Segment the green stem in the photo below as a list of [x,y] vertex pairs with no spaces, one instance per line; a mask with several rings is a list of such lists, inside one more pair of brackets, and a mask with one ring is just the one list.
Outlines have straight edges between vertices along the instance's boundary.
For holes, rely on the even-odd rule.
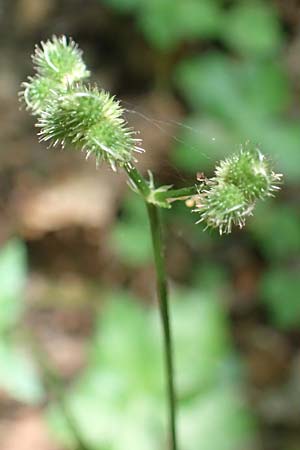
[[156,192],[155,194],[155,198],[160,201],[169,199],[173,199],[173,200],[182,198],[183,197],[190,197],[194,195],[197,195],[200,189],[199,186],[194,186],[178,189],[170,189],[164,192]]
[[130,164],[125,164],[124,169],[126,172],[128,176],[144,199],[148,197],[151,192],[149,185],[144,178],[137,169],[136,167]]
[[183,197],[190,197],[198,194],[201,187],[201,185],[196,185],[179,189],[169,189],[165,191],[160,192],[156,190],[152,190],[149,184],[145,179],[142,174],[138,171],[136,167],[130,164],[125,164],[124,168],[129,178],[134,185],[145,200],[151,203],[155,203],[154,199],[155,200],[159,201],[179,199]]
[[176,404],[174,380],[174,370],[173,357],[172,342],[168,304],[168,298],[167,283],[164,254],[162,232],[162,226],[158,207],[152,204],[146,202],[151,231],[157,282],[157,290],[158,300],[163,329],[164,341],[164,352],[167,380],[168,405],[169,409],[170,450],[177,450],[176,425]]
[[[176,427],[176,403],[174,381],[174,374],[173,357],[172,342],[169,313],[168,308],[168,300],[167,281],[164,254],[162,232],[162,226],[158,207],[150,201],[151,195],[154,192],[144,178],[134,166],[127,164],[124,168],[129,178],[145,201],[149,219],[152,239],[155,266],[157,282],[157,292],[159,307],[163,330],[164,349],[164,353],[167,381],[167,391],[169,419],[170,450],[177,450]],[[184,190],[179,190],[181,194]],[[183,194],[186,195],[186,189]]]

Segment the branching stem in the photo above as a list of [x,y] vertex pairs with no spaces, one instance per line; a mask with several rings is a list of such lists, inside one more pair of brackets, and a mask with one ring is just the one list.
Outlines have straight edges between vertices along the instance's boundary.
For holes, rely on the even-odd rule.
[[[130,165],[124,167],[131,181],[144,199],[147,209],[151,232],[157,283],[157,295],[163,331],[164,354],[166,373],[167,394],[169,418],[169,430],[170,450],[177,450],[176,421],[176,399],[174,377],[174,367],[172,341],[168,300],[167,278],[166,273],[163,241],[162,228],[159,207],[153,203],[149,202],[149,198],[154,198],[149,194],[153,194],[154,190],[151,190],[150,184],[146,181],[136,168]],[[190,194],[191,190],[184,189],[173,191],[177,197],[179,191],[179,196],[183,194],[185,196]],[[155,195],[168,194],[168,191],[164,192],[157,192]],[[166,195],[166,199],[169,197]]]
[[164,191],[157,190],[155,189],[151,189],[150,183],[147,182],[143,176],[136,167],[131,164],[126,164],[124,168],[129,178],[138,191],[144,198],[148,203],[152,203],[170,200],[182,199],[184,197],[190,197],[198,194],[201,187],[201,185],[196,185],[179,189],[168,189]]
[[199,186],[194,186],[178,189],[170,189],[164,192],[157,192],[155,195],[156,199],[160,201],[165,200],[172,200],[181,199],[184,197],[190,197],[198,194],[199,192]]

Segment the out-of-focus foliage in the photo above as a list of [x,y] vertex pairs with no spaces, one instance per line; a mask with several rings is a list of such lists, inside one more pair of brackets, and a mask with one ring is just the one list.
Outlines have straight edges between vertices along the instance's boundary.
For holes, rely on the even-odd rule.
[[299,157],[300,131],[296,121],[291,119],[287,120],[284,115],[291,97],[291,90],[284,69],[276,63],[247,60],[238,63],[229,57],[221,54],[209,54],[209,55],[182,62],[176,72],[176,82],[194,111],[193,117],[188,120],[187,125],[193,125],[195,129],[186,128],[181,139],[187,145],[179,145],[174,154],[174,159],[177,164],[186,169],[194,170],[195,164],[205,168],[210,168],[215,157],[221,157],[227,154],[232,146],[248,138],[260,143],[265,152],[269,153],[277,162],[287,179],[294,181],[298,180],[300,163]]
[[152,45],[162,50],[166,50],[174,48],[177,44],[184,40],[189,40],[204,37],[213,37],[217,32],[222,22],[222,16],[220,8],[217,1],[211,0],[185,0],[185,3],[181,0],[155,0],[145,2],[138,16],[138,24],[145,36]]
[[290,259],[288,258],[296,258],[300,251],[300,240],[299,225],[300,219],[299,212],[289,204],[283,204],[277,207],[276,204],[267,203],[259,205],[257,213],[250,223],[251,227],[251,231],[266,259],[271,263],[277,260],[282,262]]
[[184,40],[189,40],[204,37],[214,37],[218,32],[221,26],[223,20],[221,8],[222,1],[214,0],[154,0],[150,1],[146,0],[105,0],[106,3],[112,6],[121,12],[132,13],[136,15],[137,25],[151,45],[163,51],[171,50]]
[[33,364],[19,338],[14,335],[14,331],[21,317],[24,305],[23,301],[24,289],[24,283],[26,278],[27,266],[24,244],[18,240],[11,240],[1,249],[0,256],[0,389],[2,389],[15,398],[21,401],[34,403],[40,400],[42,395],[42,390],[41,385]]
[[232,7],[226,15],[222,25],[222,30],[221,34],[225,42],[235,50],[247,56],[274,56],[282,46],[282,33],[280,29],[279,21],[275,11],[267,2],[256,0],[250,1],[238,1],[234,2]]
[[43,393],[41,384],[34,364],[28,354],[28,349],[21,345],[19,341],[15,339],[2,336],[0,336],[0,389],[2,389],[13,398],[22,402],[29,403],[37,403],[41,400]]
[[[149,226],[147,220],[147,215],[145,207],[143,203],[137,195],[132,193],[124,200],[122,211],[122,217],[115,225],[111,234],[111,244],[114,251],[122,262],[135,267],[148,262],[151,260],[152,254],[151,239],[149,235]],[[135,245],[131,244],[135,241]]]
[[[95,448],[121,450],[150,450],[164,447],[166,406],[161,336],[157,309],[140,307],[137,301],[126,293],[111,296],[97,326],[90,353],[89,364],[81,378],[70,390],[67,399],[82,435]],[[242,400],[239,386],[240,374],[239,364],[232,349],[227,322],[222,309],[211,294],[200,294],[198,290],[178,292],[172,304],[172,319],[174,330],[174,345],[176,357],[176,379],[180,404],[179,419],[180,439],[186,449],[197,450],[201,441],[204,450],[229,450],[240,449],[251,437],[254,423]],[[71,435],[58,410],[51,408],[50,421],[63,440],[72,440]],[[114,429],[118,423],[118,432]]]
[[24,245],[19,241],[16,240],[8,242],[1,250],[0,255],[0,326],[0,332],[4,333],[10,330],[18,321],[22,312],[23,307],[22,298],[24,285],[26,278],[26,259]]
[[225,0],[126,0],[105,0],[106,3],[122,13],[130,13],[136,16],[137,25],[151,45],[161,50],[170,51],[185,41],[193,41],[197,39],[216,39],[223,40],[225,44],[243,54],[263,56],[274,55],[280,48],[282,44],[281,35],[278,19],[272,8],[264,2],[259,0],[249,2],[236,0],[229,8]]
[[288,329],[294,327],[298,328],[300,323],[300,307],[299,303],[300,281],[299,275],[297,270],[291,270],[290,269],[278,266],[271,269],[264,274],[261,285],[261,295],[267,306],[271,317],[275,325],[279,327]]

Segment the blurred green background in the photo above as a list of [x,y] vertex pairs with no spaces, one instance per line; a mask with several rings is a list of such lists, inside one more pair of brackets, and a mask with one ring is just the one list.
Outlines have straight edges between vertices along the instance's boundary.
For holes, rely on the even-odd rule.
[[56,34],[72,36],[82,49],[94,81],[120,98],[131,125],[140,130],[146,152],[140,159],[140,170],[151,169],[160,183],[181,186],[193,184],[199,171],[211,176],[215,163],[237,149],[247,138],[259,143],[285,178],[279,197],[261,204],[245,229],[222,238],[195,225],[196,216],[183,204],[177,204],[164,215],[167,232],[167,256],[176,356],[176,380],[178,389],[180,450],[300,450],[300,189],[300,6],[297,0],[0,0],[0,113],[1,117],[0,136],[0,450],[77,450],[76,433],[90,450],[166,450],[165,400],[160,327],[154,294],[155,284],[145,211],[140,199],[130,192],[123,174],[115,174],[74,152],[47,150],[38,144],[32,118],[20,106],[17,95],[22,81],[32,72],[30,57],[35,44]]

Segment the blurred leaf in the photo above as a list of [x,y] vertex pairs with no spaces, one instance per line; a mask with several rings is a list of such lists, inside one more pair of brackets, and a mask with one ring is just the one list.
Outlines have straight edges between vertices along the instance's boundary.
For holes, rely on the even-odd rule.
[[196,393],[206,391],[217,383],[222,380],[226,365],[225,363],[231,352],[231,344],[228,332],[228,325],[222,310],[211,295],[207,294],[207,298],[205,299],[195,291],[187,293],[177,294],[178,301],[173,307],[174,327],[174,344],[177,374],[177,383],[179,391],[184,398]]
[[[78,395],[74,394],[70,400],[69,404],[77,421],[78,430],[91,448],[102,450],[153,450],[159,448],[164,448],[165,438],[162,425],[163,421],[162,415],[163,413],[162,403],[144,395],[132,398],[121,407],[112,397],[106,400],[102,400],[106,390],[116,398],[118,390],[116,394],[109,389],[111,384],[112,376],[110,373],[104,381],[101,376],[96,380],[97,388],[96,393],[92,386],[90,390],[87,388],[84,393],[78,392]],[[58,410],[53,407],[49,409],[48,417],[51,426],[59,438],[70,447],[76,444],[65,420]],[[98,389],[101,383],[102,390]]]
[[[136,301],[126,294],[115,294],[107,304],[97,328],[91,351],[89,366],[81,378],[68,395],[69,403],[81,431],[87,442],[95,448],[117,450],[152,450],[164,447],[166,436],[165,386],[160,324],[158,311],[141,307]],[[249,426],[242,428],[240,424],[248,421],[248,414],[244,406],[237,405],[233,396],[239,394],[234,380],[228,376],[226,366],[232,358],[232,353],[226,320],[222,311],[213,298],[205,298],[197,292],[183,292],[176,295],[172,305],[172,317],[176,354],[176,381],[182,404],[182,411],[180,415],[180,427],[183,438],[187,433],[191,436],[188,448],[198,450],[200,441],[207,436],[205,428],[199,430],[199,420],[207,415],[207,398],[212,397],[214,405],[209,408],[209,417],[213,410],[218,413],[219,434],[225,436],[217,450],[234,448],[237,441],[244,442],[251,433]],[[50,420],[53,427],[63,440],[71,442],[71,437],[66,425],[56,409],[50,409]],[[230,416],[224,405],[224,395],[230,406]],[[118,432],[114,431],[117,422]],[[191,440],[196,435],[198,440]]]
[[201,448],[201,450],[241,450],[247,448],[255,448],[250,446],[251,432],[254,428],[254,422],[250,415],[245,413],[245,405],[236,388],[227,386],[210,392],[203,396],[194,402],[193,408],[182,408],[180,427],[180,435],[183,448],[187,450],[195,450]]
[[144,0],[103,0],[110,6],[121,12],[130,12],[136,15],[138,25],[151,45],[161,50],[169,50],[175,48],[182,40],[216,38],[223,40],[238,51],[247,55],[262,56],[272,55],[280,49],[283,39],[279,24],[278,18],[273,8],[267,4],[258,0],[253,2],[238,1],[230,8],[224,9],[224,0],[154,0],[150,1]]
[[261,295],[269,310],[273,323],[277,326],[286,329],[295,327],[299,328],[300,320],[300,304],[299,300],[300,284],[300,278],[297,270],[293,271],[282,268],[275,268],[270,270],[263,275],[261,286]]
[[185,0],[184,2],[177,0],[177,19],[179,32],[181,31],[183,38],[200,38],[214,37],[217,33],[222,23],[222,18],[221,9],[218,1],[212,0]]
[[38,376],[32,363],[29,357],[21,347],[19,341],[15,340],[4,332],[10,331],[14,325],[16,327],[21,315],[23,308],[23,292],[26,276],[26,271],[27,265],[25,247],[23,243],[17,239],[13,239],[6,244],[1,250],[0,255],[0,357],[0,387],[14,398],[21,401],[31,403],[35,403],[41,400],[42,394],[42,388]]
[[256,213],[249,223],[250,230],[258,241],[266,256],[272,261],[275,259],[289,258],[298,255],[300,252],[300,218],[295,209],[285,204],[273,204],[269,203],[261,203],[257,205]]
[[146,1],[140,11],[138,19],[138,23],[149,42],[154,46],[160,49],[165,50],[174,48],[180,41],[202,37],[210,37],[216,35],[221,23],[221,9],[215,0],[179,0],[154,0],[150,1]]
[[101,0],[105,3],[119,11],[125,13],[130,12],[134,12],[141,6],[142,6],[145,0]]
[[155,47],[162,49],[170,49],[181,39],[176,35],[177,9],[176,0],[153,0],[150,2],[146,2],[138,17],[138,26],[143,32],[147,40]]
[[225,155],[230,153],[234,147],[237,140],[233,138],[232,131],[228,128],[220,121],[213,118],[197,116],[190,116],[185,122],[180,134],[178,138],[179,142],[173,150],[172,159],[176,165],[184,170],[195,174],[199,171],[210,171],[206,175],[210,175],[212,170],[215,165],[216,161],[222,159]]
[[138,266],[147,263],[152,256],[152,251],[151,240],[149,233],[147,214],[144,204],[140,197],[134,194],[127,197],[123,205],[123,214],[120,220],[115,225],[111,233],[110,240],[115,252],[116,252],[121,261],[132,266]]
[[295,183],[299,183],[300,171],[300,154],[299,150],[300,146],[300,134],[299,119],[295,120],[290,119],[289,122],[281,121],[282,122],[276,121],[270,124],[266,124],[260,123],[261,130],[260,131],[260,141],[262,146],[270,155],[284,176],[284,183],[288,181]]
[[[162,377],[161,358],[161,346],[158,334],[153,334],[153,329],[152,318],[143,308],[139,307],[135,299],[123,293],[113,295],[107,308],[105,314],[105,320],[100,320],[93,345],[91,363],[97,365],[102,364],[106,367],[113,367],[117,372],[122,371],[122,378],[136,390],[139,388],[146,392],[157,389],[160,385]],[[118,317],[123,326],[120,329],[118,323]]]
[[119,223],[114,228],[112,235],[113,244],[116,252],[121,261],[133,266],[139,266],[147,262],[151,257],[151,246],[149,241],[146,227],[141,224],[129,223]]
[[209,157],[214,161],[225,156],[236,148],[239,143],[249,139],[257,142],[261,145],[264,152],[269,153],[279,170],[284,173],[285,178],[294,183],[299,179],[300,171],[300,129],[297,121],[293,120],[280,119],[279,115],[285,112],[291,97],[289,84],[285,72],[275,63],[265,64],[247,61],[240,63],[233,62],[227,57],[217,54],[211,54],[200,59],[194,59],[186,61],[179,66],[176,79],[182,91],[193,108],[202,113],[189,120],[180,137],[180,143],[174,151],[175,162],[182,168],[192,171],[202,170],[210,167]]
[[23,290],[26,272],[26,267],[25,248],[22,242],[17,239],[9,241],[1,250],[0,255],[0,267],[1,293],[6,296],[13,297],[20,294]]
[[240,110],[240,100],[238,94],[238,85],[236,84],[235,65],[226,57],[220,54],[211,54],[198,58],[193,58],[180,63],[175,73],[177,84],[192,107],[197,111],[202,111],[204,106],[209,112],[225,117],[232,115],[232,111]]
[[151,45],[161,50],[169,50],[175,47],[182,41],[201,37],[204,38],[215,36],[217,34],[222,23],[223,14],[218,1],[214,0],[154,0],[150,1],[146,0],[103,0],[109,5],[121,12],[130,12],[135,14],[137,18],[137,24]]
[[198,287],[203,290],[217,294],[219,289],[224,289],[228,284],[228,277],[227,268],[224,266],[215,262],[211,262],[206,260],[203,266],[196,266],[194,271],[193,278],[193,285],[196,289]]
[[19,318],[22,311],[22,303],[21,303],[26,275],[26,261],[25,248],[22,242],[16,239],[8,242],[0,251],[0,332],[8,329],[14,325]]
[[238,124],[240,116],[244,120],[253,115],[259,121],[259,116],[269,116],[281,110],[287,105],[290,95],[287,78],[280,66],[275,63],[265,63],[246,61],[238,63],[223,55],[210,53],[206,56],[185,61],[179,65],[176,74],[176,81],[189,102],[194,109],[200,111],[204,108],[209,112],[228,120],[235,120]]
[[170,217],[172,217],[172,228],[176,236],[180,236],[193,250],[199,254],[203,251],[205,252],[214,252],[216,242],[221,240],[219,233],[204,232],[205,225],[200,223],[196,227],[195,223],[197,217],[192,210],[194,208],[187,208],[185,202],[176,202],[172,208]]
[[291,91],[287,74],[283,67],[275,61],[261,62],[257,62],[255,63],[250,60],[246,60],[239,68],[236,72],[237,76],[241,78],[241,84],[240,97],[242,98],[244,94],[246,102],[243,107],[246,109],[251,109],[256,112],[263,115],[272,115],[283,111],[288,105],[291,98]]
[[280,49],[283,39],[278,18],[275,12],[275,7],[271,4],[269,5],[265,2],[255,0],[250,2],[244,1],[236,2],[234,6],[229,10],[223,23],[222,32],[223,39],[230,45],[238,51],[247,55],[264,56],[274,55]]
[[38,375],[28,355],[20,348],[18,348],[18,343],[1,338],[0,341],[0,388],[7,392],[14,398],[23,402],[30,403],[37,403],[42,399],[43,391]]

